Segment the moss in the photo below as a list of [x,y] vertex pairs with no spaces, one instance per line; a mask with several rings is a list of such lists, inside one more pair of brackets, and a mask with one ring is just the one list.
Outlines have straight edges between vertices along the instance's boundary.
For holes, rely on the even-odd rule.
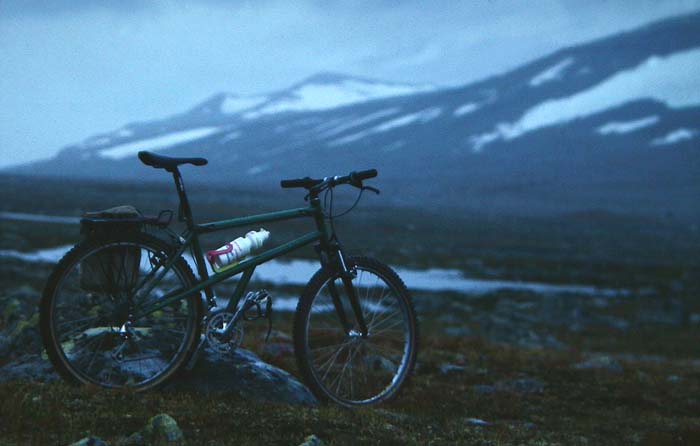
[[20,320],[16,325],[12,331],[11,334],[12,337],[15,337],[19,335],[26,329],[38,328],[39,320],[39,313],[35,313],[28,319]]
[[1,329],[9,325],[17,316],[20,308],[20,304],[19,299],[14,298],[4,300],[4,307],[2,311],[2,318],[0,328]]

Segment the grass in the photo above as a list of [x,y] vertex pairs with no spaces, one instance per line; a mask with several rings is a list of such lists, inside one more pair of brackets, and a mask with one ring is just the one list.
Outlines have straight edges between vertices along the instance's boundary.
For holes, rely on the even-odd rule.
[[[329,444],[423,445],[427,444],[564,445],[601,445],[642,444],[650,438],[687,436],[698,430],[699,415],[700,370],[683,363],[655,364],[629,363],[623,373],[603,371],[573,370],[570,365],[579,359],[575,352],[522,351],[477,340],[427,339],[422,352],[420,369],[409,386],[397,400],[377,409],[348,410],[326,405],[316,408],[302,408],[240,400],[234,395],[223,394],[210,397],[186,392],[134,394],[73,387],[60,382],[45,384],[24,382],[0,384],[0,431],[5,445],[64,444],[90,434],[114,441],[140,429],[149,418],[164,411],[177,420],[189,444],[251,445],[255,444],[292,445],[300,443],[306,435],[314,433]],[[536,377],[545,384],[544,392],[528,394],[507,392],[480,394],[473,389],[475,384],[487,384],[523,376]],[[442,374],[439,370],[440,363],[454,358],[455,354],[462,354],[467,371]],[[471,424],[467,418],[477,418],[489,422],[488,427]],[[668,380],[671,375],[677,376],[680,382]]]

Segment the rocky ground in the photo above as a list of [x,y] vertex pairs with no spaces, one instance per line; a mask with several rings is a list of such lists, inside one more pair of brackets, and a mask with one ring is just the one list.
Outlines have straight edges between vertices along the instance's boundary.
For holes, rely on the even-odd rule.
[[[275,312],[273,336],[264,344],[265,322],[247,326],[244,348],[228,360],[206,352],[195,368],[159,391],[137,394],[71,386],[58,379],[46,360],[38,336],[37,301],[52,265],[0,258],[0,445],[67,445],[82,439],[83,444],[108,444],[275,445],[324,444],[451,445],[700,445],[700,355],[697,347],[700,336],[700,271],[697,260],[698,240],[684,233],[640,223],[637,231],[621,225],[617,234],[585,221],[584,228],[515,223],[467,226],[449,246],[431,238],[430,226],[399,233],[403,217],[357,246],[371,246],[390,262],[415,267],[453,267],[483,279],[592,284],[620,292],[584,294],[501,290],[477,296],[446,292],[413,292],[421,323],[422,341],[415,375],[397,399],[380,407],[352,411],[317,403],[299,380],[290,337],[291,313]],[[27,251],[75,242],[76,227],[0,221],[0,248]],[[175,423],[181,435],[168,444],[144,433],[160,413],[158,426]],[[297,295],[299,288],[276,289],[260,283],[276,295]]]
[[[40,291],[39,282],[25,277],[44,274],[50,265],[35,264],[30,270],[20,261],[4,261],[2,271],[5,286],[0,297],[0,429],[4,444],[68,444],[82,437],[85,444],[101,444],[91,435],[111,444],[301,444],[308,435],[315,434],[327,444],[531,444],[543,445],[636,444],[693,444],[700,439],[700,356],[695,352],[700,331],[700,308],[693,298],[698,293],[689,281],[674,291],[647,288],[600,296],[501,291],[480,296],[419,292],[413,294],[421,318],[423,339],[416,376],[398,399],[379,408],[351,411],[320,404],[297,379],[289,328],[290,313],[276,313],[274,334],[267,344],[262,341],[265,323],[250,327],[245,348],[229,359],[206,351],[194,369],[179,377],[163,390],[141,395],[72,387],[58,379],[43,355],[38,336],[36,306]],[[174,443],[153,442],[143,435],[143,424],[159,413],[168,413],[176,422],[182,435]]]

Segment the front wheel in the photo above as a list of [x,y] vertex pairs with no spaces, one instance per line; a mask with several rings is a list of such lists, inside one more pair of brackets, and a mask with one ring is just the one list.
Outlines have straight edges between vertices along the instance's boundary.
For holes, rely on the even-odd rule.
[[[401,279],[390,267],[374,259],[366,257],[349,257],[348,262],[354,272],[352,284],[358,299],[367,328],[367,336],[363,336],[353,312],[345,287],[339,273],[321,269],[312,278],[303,292],[296,310],[294,325],[295,352],[299,368],[307,385],[319,399],[332,401],[345,406],[354,407],[379,403],[394,397],[412,372],[416,359],[418,344],[418,323],[409,292]],[[345,327],[341,321],[334,301],[333,294],[339,297],[347,323]]]

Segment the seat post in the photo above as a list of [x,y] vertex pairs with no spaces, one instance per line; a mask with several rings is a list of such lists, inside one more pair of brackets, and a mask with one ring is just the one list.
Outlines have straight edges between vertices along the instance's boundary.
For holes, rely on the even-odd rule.
[[192,229],[194,225],[193,217],[185,189],[184,182],[180,173],[176,166],[173,168],[168,170],[172,173],[173,177],[179,197],[181,213],[184,218],[187,225],[188,229]]

